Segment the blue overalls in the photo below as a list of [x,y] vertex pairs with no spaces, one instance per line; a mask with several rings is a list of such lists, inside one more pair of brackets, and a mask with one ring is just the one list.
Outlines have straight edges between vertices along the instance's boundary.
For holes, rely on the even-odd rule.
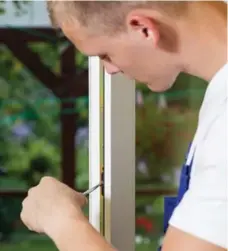
[[[193,157],[192,159],[190,163],[191,164],[187,164],[188,155],[190,150],[191,144],[190,145],[188,149],[188,152],[185,158],[185,162],[183,166],[182,165],[182,169],[180,177],[180,183],[178,191],[178,195],[174,197],[165,197],[164,200],[164,234],[165,234],[168,228],[169,222],[174,210],[180,202],[182,199],[185,193],[188,189],[189,187],[190,177],[193,160]],[[162,247],[160,247],[159,250],[160,251]]]

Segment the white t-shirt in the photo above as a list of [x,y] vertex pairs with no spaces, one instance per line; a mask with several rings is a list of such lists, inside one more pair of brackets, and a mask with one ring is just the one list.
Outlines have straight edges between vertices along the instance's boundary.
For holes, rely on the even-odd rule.
[[169,224],[185,232],[209,242],[227,249],[228,245],[228,197],[227,193],[228,179],[228,174],[227,170],[228,165],[227,134],[228,129],[227,124],[227,103],[228,95],[227,91],[228,79],[228,63],[217,72],[213,78],[208,87],[200,110],[198,126],[187,161],[190,162],[193,157],[193,162],[189,189],[184,196],[181,202],[174,211]]

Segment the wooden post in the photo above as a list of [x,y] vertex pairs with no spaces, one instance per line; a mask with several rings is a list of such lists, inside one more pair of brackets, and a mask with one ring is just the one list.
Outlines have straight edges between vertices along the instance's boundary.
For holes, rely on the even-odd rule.
[[[61,102],[61,113],[60,117],[61,129],[61,147],[62,161],[61,165],[62,171],[62,181],[69,186],[73,188],[75,187],[75,164],[76,158],[75,154],[76,150],[75,141],[76,124],[75,101],[73,96],[73,99],[68,91]],[[62,86],[67,85],[67,82],[70,81],[71,77],[75,75],[76,70],[75,61],[75,50],[73,46],[70,46],[62,52],[61,59],[61,68]],[[77,83],[71,83],[76,84]]]

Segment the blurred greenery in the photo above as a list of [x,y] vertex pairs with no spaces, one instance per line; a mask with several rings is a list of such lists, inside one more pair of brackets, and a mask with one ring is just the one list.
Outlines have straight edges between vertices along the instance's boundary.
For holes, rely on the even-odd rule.
[[10,245],[6,243],[1,244],[1,250],[4,251],[16,251],[14,250],[23,251],[31,251],[29,250],[36,251],[57,251],[57,249],[53,243],[49,239],[45,238],[36,240],[26,240],[21,242],[17,241],[13,243],[10,244]]
[[[28,240],[21,242],[16,242],[9,245],[10,244],[1,244],[1,251],[16,251],[14,250],[21,251],[57,251],[57,249],[53,243],[49,239],[45,238],[39,239],[40,238],[32,240]],[[136,244],[136,251],[147,251],[156,250],[157,246],[157,241],[155,240],[150,243],[146,244]]]

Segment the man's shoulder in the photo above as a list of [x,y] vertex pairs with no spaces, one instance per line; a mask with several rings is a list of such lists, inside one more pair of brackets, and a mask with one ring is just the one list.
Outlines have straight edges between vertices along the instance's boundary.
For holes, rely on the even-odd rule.
[[217,198],[224,199],[227,195],[226,196],[227,170],[227,144],[228,140],[227,129],[227,101],[226,101],[220,111],[208,125],[204,129],[204,136],[201,141],[197,145],[193,164],[191,182],[191,186],[194,191],[197,190],[198,195],[202,195],[202,197],[207,198]]
[[228,96],[228,91],[227,87],[228,83],[228,64],[225,64],[214,76],[208,85],[204,97],[200,110],[199,117],[199,125],[202,124],[205,119],[207,119],[215,117],[226,104]]
[[220,111],[209,124],[205,128],[205,134],[198,146],[197,145],[198,151],[201,157],[200,158],[204,163],[205,164],[210,164],[228,160],[226,159],[227,144],[228,137],[227,132],[227,101],[226,101]]

